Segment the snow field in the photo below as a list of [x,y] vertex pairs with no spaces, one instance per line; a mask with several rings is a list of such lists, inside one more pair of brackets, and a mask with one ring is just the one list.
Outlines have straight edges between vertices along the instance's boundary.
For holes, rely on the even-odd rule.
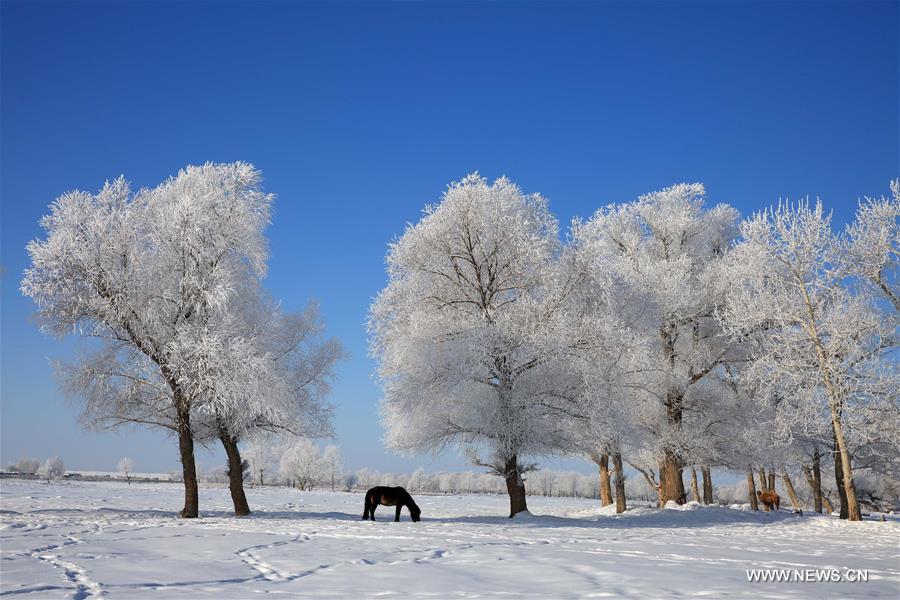
[[[228,490],[206,486],[201,490],[201,519],[186,520],[175,517],[183,494],[179,484],[127,484],[123,482],[68,482],[50,485],[38,481],[10,480],[0,482],[0,595],[18,598],[248,598],[264,592],[292,597],[559,598],[669,598],[692,597],[723,598],[897,598],[900,593],[900,521],[848,523],[830,517],[756,513],[717,507],[675,511],[638,508],[617,518],[591,500],[529,497],[530,514],[507,520],[508,500],[500,495],[415,496],[423,512],[423,522],[413,524],[404,510],[401,523],[393,523],[393,508],[378,508],[375,522],[361,521],[363,493],[300,492],[285,488],[247,489],[254,515],[242,518],[231,517]],[[868,569],[868,583],[748,583],[746,569]]]

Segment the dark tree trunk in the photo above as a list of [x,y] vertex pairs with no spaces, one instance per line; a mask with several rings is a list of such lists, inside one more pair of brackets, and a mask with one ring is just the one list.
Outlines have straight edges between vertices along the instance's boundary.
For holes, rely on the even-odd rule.
[[613,465],[615,472],[615,487],[616,509],[617,514],[625,513],[626,507],[625,475],[623,469],[623,463],[620,452],[613,453]]
[[609,456],[606,452],[599,455],[593,455],[594,462],[599,466],[599,490],[601,506],[604,507],[612,504],[612,492],[609,471]]
[[[758,472],[759,472],[760,485],[759,488],[760,491],[764,492],[768,491],[767,482],[768,481],[764,467],[760,467]],[[769,512],[769,507],[764,504],[762,506],[762,510]]]
[[228,458],[228,468],[229,486],[235,514],[237,516],[245,516],[251,514],[243,485],[243,466],[236,438],[232,436],[224,422],[217,418],[219,438],[222,443]]
[[756,490],[753,472],[752,467],[747,472],[748,493],[751,507],[752,510],[757,511],[759,510],[758,499],[757,500]]
[[527,511],[526,492],[525,485],[518,468],[517,460],[517,456],[514,455],[506,461],[504,474],[510,501],[510,518],[521,512]]
[[843,431],[843,425],[833,408],[832,421],[835,444],[835,468],[837,473],[839,461],[840,463],[841,477],[838,483],[839,491],[841,495],[841,518],[845,518],[851,521],[862,521],[862,515],[852,471],[851,457]]
[[679,460],[675,453],[667,450],[660,465],[660,501],[663,506],[670,500],[673,500],[679,504],[684,504],[686,500],[686,495],[683,480],[683,470]]
[[813,468],[811,469],[806,465],[801,465],[801,469],[809,487],[813,498],[814,510],[819,513],[823,513],[823,496],[821,484],[820,459],[820,455],[817,450],[813,455]]
[[775,487],[776,477],[774,467],[768,471],[768,490],[775,491]]
[[[686,495],[683,480],[683,467],[681,458],[674,448],[666,448],[660,467],[660,493],[662,506],[671,499],[681,505],[686,502]],[[673,430],[680,430],[683,418],[683,393],[675,389],[671,389],[667,392],[665,401],[667,424]],[[667,325],[660,328],[660,333],[663,351],[670,369],[674,371],[676,359],[675,342],[675,326]]]
[[[194,445],[190,419],[190,411],[181,398],[175,398],[178,405],[178,435],[180,456],[183,472],[183,480],[185,491],[185,497],[184,506],[179,515],[184,518],[197,518],[199,513],[198,485],[194,452]],[[176,395],[180,396],[180,392],[176,391]]]
[[695,467],[691,467],[691,486],[692,500],[699,503],[701,499],[698,486],[698,480],[696,471]]
[[713,487],[711,477],[711,471],[709,467],[703,466],[701,470],[703,482],[703,500],[704,504],[709,505],[713,503]]
[[844,473],[841,454],[835,446],[834,457],[834,467],[837,490],[839,496],[840,506],[840,519],[849,519],[848,499],[844,479]]

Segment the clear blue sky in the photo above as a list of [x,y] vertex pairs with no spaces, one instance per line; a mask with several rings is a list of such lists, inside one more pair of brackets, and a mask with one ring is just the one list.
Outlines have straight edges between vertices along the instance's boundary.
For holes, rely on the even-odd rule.
[[[384,283],[385,245],[452,181],[476,169],[490,178],[506,174],[526,190],[543,192],[562,221],[679,181],[705,181],[711,200],[730,202],[747,214],[786,196],[822,196],[841,224],[850,216],[859,196],[886,194],[889,179],[898,176],[898,2],[485,3],[68,3],[2,2],[2,122],[2,281],[2,465],[22,456],[60,455],[69,467],[112,469],[120,455],[134,456],[139,471],[177,469],[177,445],[156,433],[86,433],[77,426],[77,410],[59,394],[47,359],[65,357],[74,344],[41,336],[30,317],[35,307],[16,289],[27,260],[24,244],[40,233],[36,222],[56,195],[73,188],[96,190],[105,180],[124,173],[136,186],[152,186],[190,162],[246,160],[263,170],[267,189],[278,194],[271,234],[270,290],[289,308],[300,308],[311,296],[320,299],[330,332],[343,340],[353,357],[340,365],[340,381],[334,392],[336,430],[348,467],[396,470],[466,468],[460,457],[400,459],[383,450],[364,324],[368,304]],[[225,463],[220,454],[200,453],[204,469]]]

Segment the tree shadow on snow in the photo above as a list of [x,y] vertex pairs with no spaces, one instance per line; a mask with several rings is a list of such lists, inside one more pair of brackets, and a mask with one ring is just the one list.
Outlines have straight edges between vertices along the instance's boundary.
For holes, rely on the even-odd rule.
[[[705,507],[694,510],[666,510],[641,508],[621,515],[566,516],[525,514],[513,519],[500,515],[480,515],[431,517],[425,512],[422,516],[422,524],[450,525],[462,524],[502,526],[520,528],[583,528],[606,529],[663,528],[701,528],[715,526],[727,526],[764,525],[799,519],[818,518],[829,518],[815,513],[801,517],[785,510],[773,513],[744,511],[720,507]],[[202,510],[198,522],[210,519],[232,520],[237,519],[262,520],[323,520],[362,523],[361,514],[335,511],[283,510],[255,510],[249,516],[237,517],[229,510]],[[50,514],[96,516],[104,515],[136,519],[170,519],[191,523],[193,519],[181,519],[177,510],[147,509],[137,509],[98,507],[85,509],[73,508],[40,509],[17,514]],[[393,523],[394,513],[392,508],[377,516],[377,523]],[[401,523],[410,523],[409,516],[404,513],[401,517]]]
[[[248,518],[257,519],[318,519],[329,520],[352,521],[362,521],[361,514],[334,511],[324,512],[316,512],[304,510],[293,511],[289,510],[273,511],[259,510],[252,513]],[[393,513],[390,519],[393,520]]]
[[802,518],[798,515],[783,511],[776,513],[756,513],[716,507],[710,507],[690,511],[646,509],[639,513],[618,515],[584,516],[529,515],[511,519],[499,516],[480,516],[440,517],[429,518],[425,513],[422,517],[422,523],[460,523],[486,525],[502,525],[527,528],[579,528],[612,529],[659,528],[697,528],[727,526],[764,525]]

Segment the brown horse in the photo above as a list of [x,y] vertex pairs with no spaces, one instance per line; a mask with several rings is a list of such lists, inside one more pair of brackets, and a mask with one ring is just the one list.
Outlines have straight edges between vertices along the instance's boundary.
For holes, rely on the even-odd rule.
[[366,494],[364,508],[363,520],[370,519],[374,521],[374,512],[378,505],[389,506],[396,506],[395,522],[399,522],[401,511],[404,506],[408,508],[412,521],[419,522],[421,511],[415,503],[409,493],[403,487],[392,487],[378,486],[370,489]]
[[759,501],[763,503],[767,511],[775,510],[776,511],[780,509],[780,496],[773,490],[769,490],[767,491],[757,491],[757,497]]

